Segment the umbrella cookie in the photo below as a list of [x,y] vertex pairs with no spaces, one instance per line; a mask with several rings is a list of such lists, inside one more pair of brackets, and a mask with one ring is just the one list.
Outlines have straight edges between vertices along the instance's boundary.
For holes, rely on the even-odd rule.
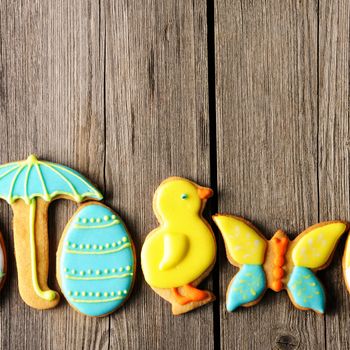
[[216,244],[214,235],[211,228],[201,215],[207,200],[214,193],[211,189],[200,186],[186,179],[177,177],[170,177],[161,183],[155,193],[153,201],[153,209],[161,225],[148,234],[142,248],[141,257],[141,263],[144,275],[147,282],[157,294],[172,304],[172,310],[175,315],[184,313],[213,301],[216,297],[210,292],[197,289],[197,285],[208,275],[214,266],[216,255]]
[[2,236],[0,232],[0,290],[1,290],[4,284],[6,279],[7,267],[7,259],[5,245]]
[[67,225],[61,238],[57,253],[57,278],[62,291],[71,306],[80,312],[89,316],[103,316],[111,313],[121,306],[127,299],[132,289],[135,278],[135,253],[133,243],[120,217],[105,205],[94,202],[89,202],[80,206]]
[[226,215],[216,215],[212,217],[220,230],[224,239],[228,259],[232,265],[241,268],[231,281],[228,288],[226,298],[226,304],[228,311],[233,311],[240,306],[253,306],[259,302],[268,288],[278,292],[286,289],[291,300],[296,307],[303,310],[311,310],[323,314],[325,310],[325,293],[322,285],[313,272],[326,268],[331,261],[337,242],[341,236],[348,228],[347,223],[340,221],[323,222],[310,227],[297,236],[296,240],[290,241],[282,230],[278,230],[270,241],[266,240],[262,234],[250,223],[242,218]]
[[59,294],[48,287],[47,282],[49,258],[48,249],[48,230],[47,226],[48,214],[48,208],[51,201],[61,198],[70,199],[78,203],[88,199],[102,200],[102,194],[85,178],[73,169],[54,163],[39,160],[32,154],[27,160],[0,165],[0,198],[4,199],[11,205],[14,215],[13,222],[15,251],[18,274],[18,281],[20,294],[25,303],[32,307],[39,309],[47,309],[56,306],[59,301]]

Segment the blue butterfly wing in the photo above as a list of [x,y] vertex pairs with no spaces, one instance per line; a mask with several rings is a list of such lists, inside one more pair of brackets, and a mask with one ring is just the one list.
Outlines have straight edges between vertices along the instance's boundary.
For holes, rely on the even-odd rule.
[[323,288],[320,282],[312,271],[308,268],[299,266],[294,266],[290,279],[287,286],[289,293],[293,300],[296,305],[306,309],[311,309],[319,313],[324,313],[325,309],[325,293]]
[[236,275],[230,284],[227,294],[226,306],[228,311],[233,311],[240,306],[253,302],[261,297],[264,292],[266,288],[266,279],[264,271],[262,265],[253,265],[247,264],[242,266],[240,270]]

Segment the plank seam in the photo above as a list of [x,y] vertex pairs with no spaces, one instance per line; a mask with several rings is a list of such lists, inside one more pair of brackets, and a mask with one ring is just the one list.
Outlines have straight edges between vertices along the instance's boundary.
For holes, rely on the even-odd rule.
[[[316,44],[317,66],[316,68],[317,72],[317,86],[316,90],[317,96],[317,114],[316,123],[317,123],[316,127],[317,133],[316,131],[317,153],[317,165],[316,169],[317,183],[317,221],[320,222],[320,179],[319,175],[320,171],[319,167],[320,153],[320,146],[319,148],[320,142],[320,44],[319,46],[320,40],[320,2],[321,1],[317,0],[317,37]],[[324,339],[325,349],[327,349],[327,319],[328,318],[324,317]]]
[[[218,198],[217,191],[218,187],[217,180],[217,147],[216,124],[216,87],[215,56],[215,7],[214,0],[207,0],[207,55],[208,77],[208,102],[209,120],[210,174],[210,180],[211,188],[215,191],[211,203],[210,213],[217,213],[218,209]],[[220,312],[220,304],[219,265],[218,258],[213,270],[213,291],[217,298],[213,306],[214,347],[214,349],[220,350],[221,346],[221,340],[220,321],[221,317]],[[213,224],[213,229],[217,239],[218,239],[218,233]]]
[[[106,122],[107,124],[106,105],[106,67],[107,63],[106,52],[106,17],[104,24],[103,32],[101,31],[102,15],[102,11],[101,0],[99,0],[99,18],[98,22],[100,35],[99,36],[99,49],[101,53],[102,51],[103,57],[103,98],[103,113],[104,127],[103,131],[104,139],[104,147],[103,170],[103,180],[104,194],[106,194],[106,168],[107,160],[106,162],[107,152],[107,129]],[[111,314],[108,317],[108,344],[107,348],[110,349],[111,339]],[[101,33],[103,33],[102,42],[103,46],[101,50]]]

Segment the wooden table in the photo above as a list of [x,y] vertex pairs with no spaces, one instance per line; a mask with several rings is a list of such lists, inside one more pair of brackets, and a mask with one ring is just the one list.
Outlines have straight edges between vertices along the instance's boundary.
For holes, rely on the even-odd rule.
[[[349,33],[350,3],[346,0],[295,1],[199,0],[104,0],[8,1],[0,2],[0,141],[0,163],[26,158],[32,152],[41,158],[65,164],[87,175],[104,192],[106,202],[123,217],[130,229],[139,253],[146,234],[157,225],[151,206],[152,194],[161,180],[171,175],[185,176],[213,188],[218,195],[209,203],[208,215],[218,211],[241,215],[252,221],[270,238],[278,228],[283,228],[293,238],[306,227],[319,221],[337,218],[349,219],[350,202],[349,161]],[[319,274],[329,296],[326,316],[296,310],[285,293],[268,293],[259,305],[230,314],[225,311],[225,290],[236,270],[227,262],[222,240],[218,233],[218,261],[214,271],[203,285],[216,293],[219,301],[182,317],[172,317],[169,304],[162,300],[145,284],[140,269],[132,298],[122,309],[108,317],[98,319],[85,317],[76,312],[63,300],[58,308],[47,311],[36,311],[26,306],[19,297],[13,250],[10,207],[1,202],[1,227],[9,253],[9,280],[0,296],[0,349],[228,349],[350,349],[349,325],[350,297],[345,289],[341,268],[344,239],[339,246],[331,266]],[[76,206],[66,200],[51,205],[49,226],[51,255],[50,286],[58,288],[55,278],[55,253],[62,230]]]

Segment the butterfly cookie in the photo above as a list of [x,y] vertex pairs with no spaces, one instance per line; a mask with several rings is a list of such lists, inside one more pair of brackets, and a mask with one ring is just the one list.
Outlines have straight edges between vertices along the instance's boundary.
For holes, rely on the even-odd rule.
[[315,275],[316,271],[326,268],[330,263],[339,238],[348,228],[348,223],[341,221],[332,221],[319,223],[308,228],[291,241],[282,230],[278,230],[271,240],[266,240],[256,227],[242,218],[234,216],[218,214],[212,217],[220,230],[224,240],[228,259],[232,265],[239,267],[239,271],[230,282],[227,292],[226,303],[228,311],[233,311],[240,306],[248,307],[257,304],[262,298],[268,287],[276,292],[286,290],[293,304],[298,308],[304,310],[310,309],[318,313],[323,314],[325,310],[325,293],[322,285]]

